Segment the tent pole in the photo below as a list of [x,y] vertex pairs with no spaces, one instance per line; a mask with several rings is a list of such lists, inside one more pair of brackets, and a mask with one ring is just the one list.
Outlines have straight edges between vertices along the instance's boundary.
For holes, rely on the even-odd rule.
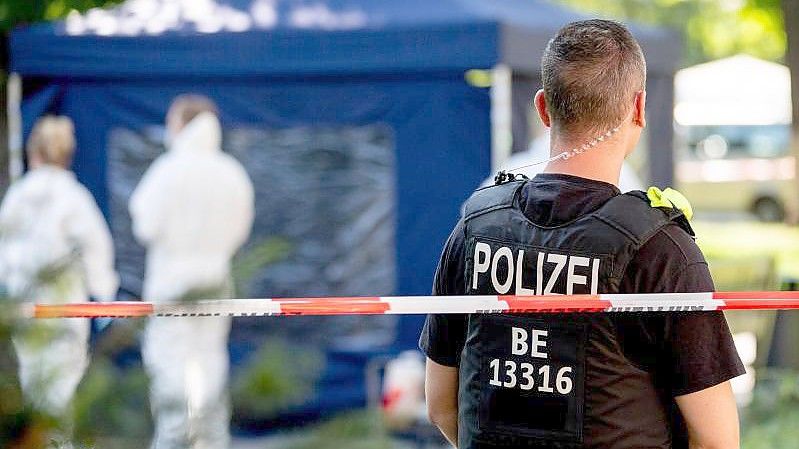
[[499,170],[511,154],[512,146],[512,71],[507,65],[499,64],[493,69],[491,91],[491,134],[492,138],[491,159],[491,165],[492,175]]
[[18,73],[11,73],[8,78],[7,87],[7,102],[9,165],[8,166],[10,182],[14,182],[22,175],[24,166],[23,158],[22,139],[21,103],[22,89],[22,80]]

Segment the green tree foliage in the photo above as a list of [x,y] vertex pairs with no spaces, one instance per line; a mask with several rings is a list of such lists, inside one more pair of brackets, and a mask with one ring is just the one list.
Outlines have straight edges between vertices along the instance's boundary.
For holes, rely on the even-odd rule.
[[6,81],[8,58],[6,52],[6,41],[8,33],[17,25],[27,24],[42,21],[63,18],[73,10],[85,11],[94,7],[110,6],[123,0],[0,0],[0,198],[4,194],[8,181],[8,161],[6,115]]
[[120,2],[120,0],[0,0],[0,29],[6,32],[18,24],[30,23],[45,20],[52,20],[65,17],[71,10],[84,11],[94,7],[98,7],[109,6]]
[[780,0],[557,0],[561,3],[591,14],[634,21],[647,24],[665,26],[676,30],[683,36],[685,47],[683,64],[687,66],[706,61],[741,53],[745,53],[768,60],[782,61],[787,47]]

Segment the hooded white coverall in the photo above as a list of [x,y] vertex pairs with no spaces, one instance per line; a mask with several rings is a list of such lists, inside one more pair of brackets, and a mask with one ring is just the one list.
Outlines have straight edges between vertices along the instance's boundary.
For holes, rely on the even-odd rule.
[[[155,302],[172,302],[186,299],[188,293],[199,292],[206,298],[213,293],[218,299],[230,294],[230,260],[248,237],[254,216],[254,194],[252,185],[243,167],[232,157],[221,151],[221,125],[212,113],[202,113],[189,122],[173,139],[170,150],[155,161],[145,174],[131,197],[129,206],[136,238],[147,247],[147,263],[143,294],[145,299]],[[149,319],[142,343],[143,360],[151,380],[151,405],[156,423],[152,449],[202,448],[223,449],[229,445],[229,408],[227,391],[228,365],[227,339],[231,320],[225,317],[154,318]]]
[[[90,192],[77,181],[72,172],[55,166],[45,165],[29,172],[10,187],[0,207],[0,283],[4,284],[13,299],[43,303],[87,302],[89,295],[101,300],[112,300],[118,288],[118,278],[114,270],[114,255],[110,231]],[[13,341],[18,357],[21,385],[26,398],[36,407],[56,417],[63,417],[88,364],[87,341],[89,333],[89,319],[56,319],[31,322],[14,335]]]

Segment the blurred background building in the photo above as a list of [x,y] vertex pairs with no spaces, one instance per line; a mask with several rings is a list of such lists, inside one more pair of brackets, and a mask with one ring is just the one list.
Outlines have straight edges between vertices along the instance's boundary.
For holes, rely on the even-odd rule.
[[682,69],[676,76],[676,98],[675,119],[680,155],[677,167],[677,176],[684,193],[691,198],[694,206],[701,210],[733,212],[750,212],[764,222],[779,222],[788,217],[796,217],[799,198],[795,180],[795,164],[790,152],[791,122],[790,70],[783,65],[744,55],[730,57]]

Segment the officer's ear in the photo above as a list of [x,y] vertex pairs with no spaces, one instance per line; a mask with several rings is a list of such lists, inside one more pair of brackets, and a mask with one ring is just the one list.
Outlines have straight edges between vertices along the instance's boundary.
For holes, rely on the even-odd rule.
[[543,125],[548,128],[551,127],[551,119],[547,109],[546,99],[544,93],[543,89],[539,89],[535,95],[534,100],[534,104]]
[[646,108],[646,92],[647,91],[643,90],[636,93],[634,103],[633,122],[642,128],[645,128],[646,124],[645,110]]

